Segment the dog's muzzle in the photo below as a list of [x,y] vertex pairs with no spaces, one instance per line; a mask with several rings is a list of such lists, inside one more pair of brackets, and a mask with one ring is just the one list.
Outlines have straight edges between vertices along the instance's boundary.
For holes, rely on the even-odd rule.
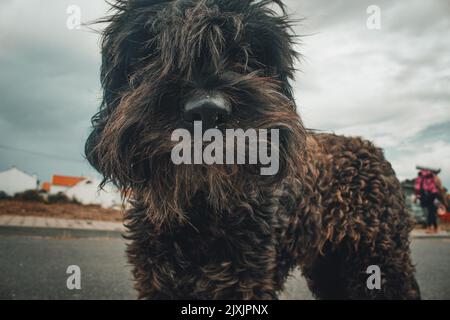
[[231,105],[225,100],[223,96],[217,94],[205,95],[197,96],[188,100],[184,106],[183,113],[184,120],[190,124],[191,124],[195,121],[201,121],[204,130],[214,128],[225,122],[227,117],[231,114]]

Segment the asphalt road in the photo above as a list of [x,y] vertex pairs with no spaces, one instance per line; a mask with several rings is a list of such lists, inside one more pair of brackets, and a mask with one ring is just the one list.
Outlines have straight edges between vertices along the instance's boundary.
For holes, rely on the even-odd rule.
[[[127,264],[124,253],[125,245],[123,240],[118,237],[108,237],[92,234],[93,238],[74,238],[70,236],[52,235],[52,237],[43,237],[41,233],[37,234],[19,235],[0,229],[0,299],[135,299],[136,295],[132,287],[130,268]],[[450,239],[415,239],[412,244],[413,258],[417,266],[418,279],[424,299],[450,299],[450,278],[449,274],[450,260]],[[311,295],[300,275],[296,273],[287,284],[286,290],[280,298],[301,299],[312,299]],[[67,290],[66,282],[69,275],[66,271],[69,265],[79,265],[81,272],[81,290]]]

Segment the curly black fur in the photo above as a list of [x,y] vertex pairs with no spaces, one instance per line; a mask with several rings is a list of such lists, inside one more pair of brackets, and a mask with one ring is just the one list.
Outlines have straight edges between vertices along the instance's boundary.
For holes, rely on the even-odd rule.
[[[127,249],[140,298],[157,299],[195,298],[254,299],[275,299],[291,270],[300,265],[313,293],[319,298],[420,298],[410,257],[408,235],[413,225],[406,210],[400,186],[390,165],[384,158],[381,150],[360,139],[313,133],[305,130],[297,113],[290,83],[293,77],[296,54],[290,24],[281,1],[258,0],[119,0],[113,6],[114,13],[102,21],[110,23],[103,34],[101,79],[104,90],[103,104],[93,119],[93,131],[86,144],[86,155],[91,164],[128,196],[133,207],[125,216],[131,242]],[[275,128],[281,131],[280,170],[276,176],[260,176],[253,165],[173,165],[169,153],[175,144],[169,140],[172,131],[182,126],[179,107],[194,93],[202,90],[218,92],[233,105],[232,117],[219,128]],[[380,265],[382,273],[381,291],[366,288],[366,267]]]

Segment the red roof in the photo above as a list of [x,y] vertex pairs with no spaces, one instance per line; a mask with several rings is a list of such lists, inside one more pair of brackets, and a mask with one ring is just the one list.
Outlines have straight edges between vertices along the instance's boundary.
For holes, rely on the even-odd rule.
[[51,185],[49,182],[44,182],[41,187],[41,189],[46,191],[50,191]]
[[57,175],[53,175],[52,178],[52,185],[60,186],[71,187],[75,185],[81,181],[85,180],[87,178],[81,177],[67,176]]

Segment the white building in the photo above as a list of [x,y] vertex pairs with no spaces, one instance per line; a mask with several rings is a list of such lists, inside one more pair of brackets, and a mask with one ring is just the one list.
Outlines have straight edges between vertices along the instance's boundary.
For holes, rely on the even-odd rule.
[[73,198],[85,205],[92,204],[96,204],[101,206],[105,208],[111,208],[120,207],[122,204],[121,196],[119,192],[114,187],[110,185],[106,185],[103,190],[99,190],[98,186],[100,181],[93,179],[84,179],[75,185],[64,192],[69,198]]
[[14,167],[7,170],[0,172],[0,190],[11,196],[12,196],[16,193],[21,192],[28,190],[33,190],[37,189],[38,185],[38,180],[36,175],[30,175]]

